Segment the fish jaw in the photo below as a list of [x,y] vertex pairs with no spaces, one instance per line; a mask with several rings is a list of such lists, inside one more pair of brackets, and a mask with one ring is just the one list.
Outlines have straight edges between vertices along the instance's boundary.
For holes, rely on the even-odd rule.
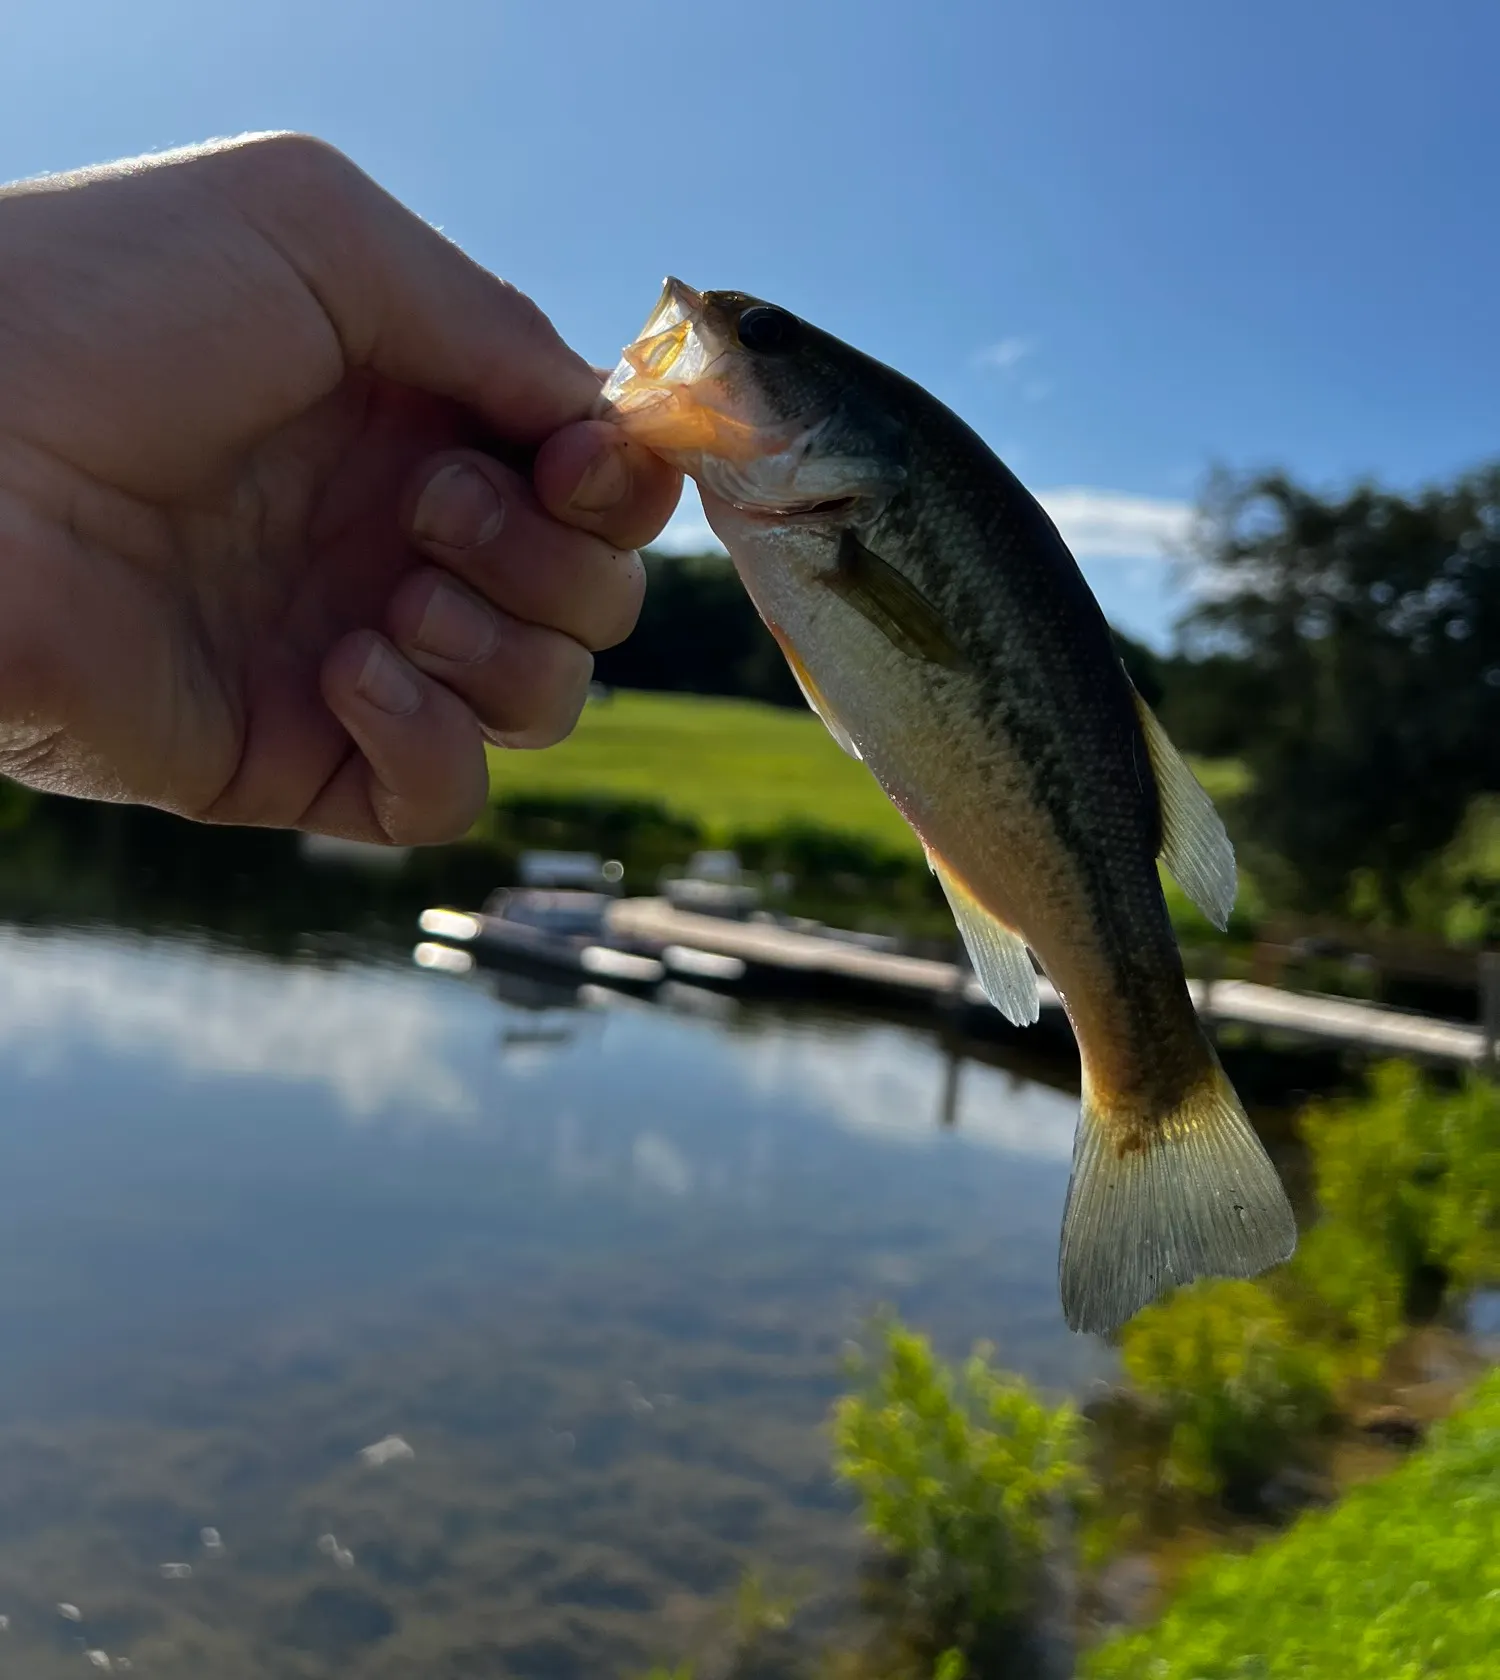
[[[625,351],[602,391],[601,398],[606,405],[614,405],[629,397],[637,380],[662,378],[680,354],[692,324],[702,316],[703,294],[670,275],[664,282],[661,295],[637,338]],[[646,346],[657,346],[653,354],[646,354]],[[666,353],[669,347],[674,349],[672,356]]]
[[627,348],[601,391],[599,415],[620,425],[627,435],[696,478],[711,459],[748,460],[764,452],[769,440],[761,438],[757,418],[738,412],[723,387],[728,345],[708,320],[703,294],[674,277],[667,277],[661,295],[639,335]]
[[858,502],[868,518],[899,487],[903,476],[891,463],[839,449],[831,431],[832,409],[828,401],[796,404],[801,413],[777,409],[767,397],[755,359],[738,342],[732,316],[725,313],[721,293],[708,296],[670,277],[642,332],[625,350],[601,392],[599,415],[620,425],[627,435],[691,476],[706,493],[743,510],[775,519],[846,513]]

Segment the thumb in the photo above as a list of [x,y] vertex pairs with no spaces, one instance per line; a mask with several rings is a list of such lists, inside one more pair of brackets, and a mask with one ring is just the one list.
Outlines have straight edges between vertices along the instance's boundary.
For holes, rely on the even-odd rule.
[[276,248],[320,302],[339,338],[348,364],[469,406],[503,438],[531,445],[590,412],[600,389],[599,377],[560,337],[542,311],[520,291],[474,262],[447,238],[398,202],[337,149],[302,134],[276,134],[228,143],[205,160],[240,213]]

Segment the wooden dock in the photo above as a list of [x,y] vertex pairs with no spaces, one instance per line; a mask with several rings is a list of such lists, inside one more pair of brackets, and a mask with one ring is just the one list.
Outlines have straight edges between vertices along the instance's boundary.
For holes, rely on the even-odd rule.
[[[615,931],[661,945],[667,970],[693,979],[692,957],[674,964],[673,951],[708,952],[739,963],[766,978],[778,974],[812,988],[834,991],[877,991],[935,1005],[990,1010],[971,972],[952,963],[875,951],[846,940],[793,931],[768,922],[744,922],[676,911],[661,898],[624,899],[612,907],[609,918]],[[1205,1019],[1355,1048],[1376,1055],[1405,1056],[1448,1065],[1479,1066],[1494,1059],[1480,1026],[1430,1018],[1359,1001],[1293,993],[1248,981],[1222,979],[1212,982],[1190,981],[1194,1002]],[[1042,978],[1038,987],[1044,1021],[1051,1015],[1060,1025],[1061,1003],[1054,989]],[[1007,1025],[997,1012],[989,1011],[1002,1028]]]

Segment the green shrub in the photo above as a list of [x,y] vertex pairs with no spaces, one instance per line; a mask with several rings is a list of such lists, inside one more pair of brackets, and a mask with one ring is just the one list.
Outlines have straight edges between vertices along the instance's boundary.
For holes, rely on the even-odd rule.
[[934,1656],[952,1647],[962,1659],[1025,1611],[1056,1517],[1089,1503],[1092,1489],[1082,1463],[1082,1420],[1069,1404],[1051,1408],[1020,1379],[996,1370],[981,1348],[958,1370],[939,1361],[925,1338],[888,1319],[879,1326],[877,1355],[865,1373],[864,1388],[838,1402],[834,1418],[836,1471],[859,1491],[865,1525],[900,1568],[900,1620]]
[[1264,1287],[1251,1282],[1216,1280],[1188,1287],[1138,1314],[1125,1328],[1122,1343],[1123,1366],[1138,1392],[1154,1409],[1168,1431],[1163,1474],[1168,1485],[1199,1494],[1224,1496],[1233,1503],[1253,1503],[1267,1478],[1290,1457],[1294,1459],[1331,1410],[1329,1363],[1322,1351],[1298,1338],[1284,1306]]
[[1444,1173],[1438,1127],[1431,1112],[1433,1100],[1414,1066],[1393,1062],[1374,1068],[1367,1096],[1309,1106],[1299,1126],[1312,1154],[1315,1192],[1325,1218],[1355,1232],[1388,1257],[1406,1292],[1431,1254],[1435,1188]]
[[526,849],[553,849],[592,852],[623,861],[632,891],[653,891],[657,874],[665,865],[682,863],[704,840],[704,830],[696,821],[673,812],[657,800],[603,792],[544,792],[507,794],[491,805],[480,822],[479,837],[495,851],[513,858]]
[[[1409,1314],[1421,1304],[1421,1294],[1446,1287],[1470,1288],[1500,1277],[1500,1090],[1472,1074],[1457,1090],[1440,1088],[1409,1064],[1393,1062],[1375,1068],[1365,1097],[1312,1106],[1303,1116],[1302,1131],[1312,1153],[1316,1194],[1327,1221],[1359,1236],[1369,1256],[1381,1257],[1367,1275],[1371,1287],[1383,1270],[1399,1280],[1402,1313]],[[1304,1275],[1317,1288],[1318,1276],[1304,1266]]]
[[1409,1285],[1388,1251],[1342,1221],[1326,1220],[1302,1237],[1296,1256],[1277,1280],[1277,1292],[1285,1301],[1300,1333],[1327,1348],[1331,1376],[1337,1382],[1375,1377],[1386,1354],[1405,1331],[1404,1306]]
[[1395,1473],[1357,1489],[1333,1510],[1304,1516],[1288,1533],[1248,1556],[1211,1559],[1196,1572],[1157,1626],[1115,1638],[1088,1655],[1081,1668],[1082,1680],[1438,1680],[1489,1680],[1500,1671],[1500,1372],[1485,1378],[1468,1406]]
[[33,812],[38,797],[30,789],[4,777],[0,777],[0,832],[22,827]]
[[1436,1103],[1446,1170],[1436,1194],[1431,1230],[1431,1255],[1446,1269],[1454,1286],[1466,1290],[1500,1280],[1500,1088],[1476,1074],[1469,1074],[1459,1089]]
[[937,882],[920,854],[890,845],[878,838],[856,834],[797,817],[767,829],[733,831],[728,841],[750,868],[768,875],[784,871],[794,882],[789,909],[824,918],[868,920],[860,911],[891,917],[909,933],[955,937],[950,913]]

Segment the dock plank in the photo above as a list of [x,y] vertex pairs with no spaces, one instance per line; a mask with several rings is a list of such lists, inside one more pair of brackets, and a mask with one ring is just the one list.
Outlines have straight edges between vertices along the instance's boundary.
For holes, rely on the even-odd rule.
[[[819,974],[939,998],[958,998],[978,1006],[986,1001],[972,974],[952,963],[874,951],[854,943],[757,922],[742,922],[677,911],[661,898],[624,899],[611,908],[611,922],[617,931],[669,945],[676,944],[738,958],[746,962],[811,975]],[[1378,1054],[1407,1055],[1458,1065],[1478,1065],[1484,1058],[1484,1036],[1479,1026],[1430,1018],[1355,1000],[1292,993],[1249,981],[1221,979],[1208,988],[1200,981],[1189,982],[1195,1005],[1213,1019],[1348,1045]],[[1044,979],[1038,982],[1042,1010],[1062,1009],[1055,989]]]

